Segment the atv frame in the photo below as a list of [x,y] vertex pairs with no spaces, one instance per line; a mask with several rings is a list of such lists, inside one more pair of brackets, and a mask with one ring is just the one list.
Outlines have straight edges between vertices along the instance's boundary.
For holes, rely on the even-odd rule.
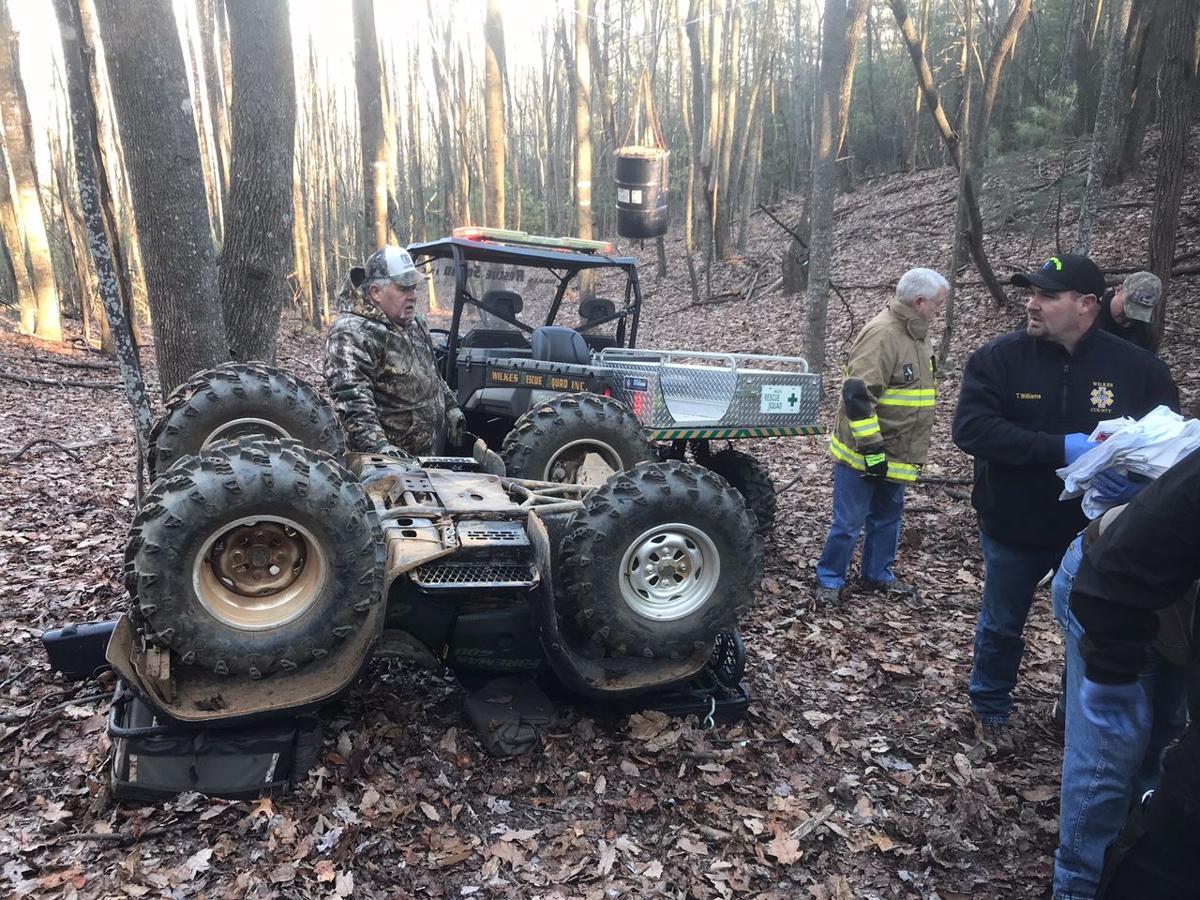
[[[151,446],[157,478],[137,513],[126,550],[126,583],[133,602],[108,642],[107,659],[128,686],[159,715],[183,725],[223,727],[301,713],[325,705],[350,687],[371,656],[399,657],[429,668],[446,666],[467,680],[522,673],[549,680],[575,697],[616,700],[677,688],[708,669],[740,681],[740,660],[728,662],[729,648],[761,573],[761,550],[748,509],[728,484],[700,467],[669,460],[617,474],[599,488],[507,478],[502,460],[477,439],[470,457],[413,459],[344,452],[344,440],[328,402],[309,386],[262,364],[229,364],[197,376],[172,394]],[[727,660],[714,670],[713,655]]]

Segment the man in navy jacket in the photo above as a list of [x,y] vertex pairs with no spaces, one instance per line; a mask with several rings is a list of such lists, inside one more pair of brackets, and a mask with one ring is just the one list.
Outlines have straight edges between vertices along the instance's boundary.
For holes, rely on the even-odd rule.
[[1123,416],[1140,417],[1160,404],[1178,410],[1178,393],[1166,365],[1149,353],[1096,327],[1098,300],[1106,287],[1100,269],[1086,256],[1066,255],[1049,259],[1039,270],[1013,277],[1012,284],[1030,289],[1026,328],[993,339],[972,354],[965,369],[953,426],[953,442],[974,458],[973,506],[977,509],[986,580],[975,635],[969,698],[983,737],[1005,751],[1013,744],[1007,726],[1024,645],[1021,637],[1038,581],[1059,563],[1067,547],[1086,522],[1078,500],[1059,501],[1062,483],[1055,472],[1094,445],[1087,438],[1099,421]]

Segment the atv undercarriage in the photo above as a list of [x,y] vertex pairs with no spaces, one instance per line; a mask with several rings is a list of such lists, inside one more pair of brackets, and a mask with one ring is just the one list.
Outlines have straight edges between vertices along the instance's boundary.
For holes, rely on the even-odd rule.
[[[116,626],[106,654],[122,681],[157,718],[188,729],[241,727],[308,714],[349,689],[372,655],[397,656],[426,667],[449,667],[467,683],[520,674],[583,699],[620,700],[668,691],[684,707],[702,672],[714,673],[727,692],[740,682],[742,651],[735,630],[760,576],[760,546],[742,496],[712,471],[677,461],[643,464],[596,487],[505,478],[501,460],[479,441],[472,457],[418,461],[363,454],[338,457],[286,436],[299,430],[288,418],[298,388],[304,388],[304,416],[323,425],[328,417],[307,389],[263,366],[230,366],[199,376],[202,385],[261,383],[257,411],[242,395],[223,418],[211,389],[193,387],[178,393],[168,411],[172,444],[200,451],[180,455],[158,477],[134,521],[126,554],[126,580],[133,606]],[[185,433],[197,418],[210,440]],[[224,440],[261,423],[267,432]],[[201,404],[206,416],[187,414]]]

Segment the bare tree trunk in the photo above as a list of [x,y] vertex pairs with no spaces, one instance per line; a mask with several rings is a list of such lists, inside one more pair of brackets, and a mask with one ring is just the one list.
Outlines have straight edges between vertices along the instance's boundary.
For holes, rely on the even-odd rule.
[[591,195],[592,157],[590,97],[591,89],[590,53],[588,43],[590,0],[576,0],[575,21],[575,160],[576,227],[577,236],[589,240],[593,235]]
[[[19,42],[13,30],[8,8],[9,0],[0,0],[0,110],[10,166],[15,184],[16,209],[19,220],[19,232],[27,249],[31,268],[30,272],[36,304],[32,323],[27,309],[23,309],[21,319],[22,329],[48,341],[62,341],[62,334],[58,294],[38,187],[34,146],[27,104],[19,64]],[[15,259],[24,261],[24,253]]]
[[[93,258],[89,252],[86,226],[77,205],[72,199],[72,186],[67,160],[72,148],[55,141],[51,149],[55,183],[59,194],[64,231],[68,244],[68,254],[73,263],[74,275],[78,288],[84,341],[90,346],[98,346],[102,351],[111,353],[113,349],[112,338],[98,294],[94,289],[97,279]],[[65,141],[69,136],[65,131],[61,136]]]
[[998,94],[1003,66],[1011,54],[1021,29],[1029,16],[1032,0],[1016,0],[1001,32],[994,44],[987,63],[983,87],[983,99],[970,145],[972,149],[970,170],[982,176],[986,159],[988,130]]
[[295,91],[288,7],[273,0],[239,0],[229,6],[233,83],[231,183],[225,244],[220,258],[219,279],[225,323],[234,360],[263,360],[274,363],[280,314],[287,295],[286,277],[291,268],[293,150],[295,126]]
[[140,343],[136,326],[149,324],[144,268],[136,226],[131,213],[132,204],[123,149],[115,120],[115,104],[112,98],[111,81],[104,58],[95,49],[100,43],[100,28],[93,0],[77,0],[83,30],[82,43],[91,98],[95,98],[94,108],[97,137],[96,157],[101,211],[112,256],[125,315],[135,326],[130,335],[135,346]]
[[352,9],[355,40],[355,82],[357,91],[363,174],[364,208],[364,252],[368,254],[388,243],[388,164],[384,137],[381,89],[381,72],[374,14],[374,0],[354,0]]
[[844,72],[849,20],[846,0],[826,0],[822,28],[822,47],[817,104],[813,125],[811,174],[812,192],[811,225],[809,247],[809,275],[806,303],[805,351],[809,363],[817,372],[825,368],[825,339],[833,246],[834,204],[836,185],[836,145],[839,133],[840,89]]
[[[965,163],[960,167],[949,276],[949,280],[944,316],[944,326],[937,357],[943,365],[949,352],[954,329],[958,274],[965,264],[965,243],[961,237],[970,219],[966,201],[966,183],[970,170],[970,165]],[[975,0],[964,0],[964,32],[960,71],[963,95],[959,123],[959,139],[963,147],[971,147],[971,113],[973,86],[973,40]]]
[[108,236],[108,228],[103,210],[106,181],[97,164],[100,145],[97,123],[96,99],[89,88],[87,70],[94,51],[87,43],[76,0],[53,0],[62,35],[64,64],[71,115],[75,166],[79,184],[81,207],[88,235],[88,248],[95,265],[98,289],[106,313],[127,398],[132,409],[140,450],[148,448],[151,423],[151,409],[144,382],[127,306]]
[[185,66],[189,69],[192,100],[206,189],[209,217],[215,243],[220,246],[224,238],[224,205],[228,193],[223,184],[219,161],[220,152],[216,145],[215,110],[210,106],[210,95],[207,89],[207,68],[215,63],[207,57],[208,37],[204,32],[205,22],[212,23],[212,0],[198,0],[182,7],[185,24]]
[[740,64],[742,21],[741,4],[733,6],[728,44],[729,48],[728,64],[724,68],[724,100],[722,105],[719,147],[717,154],[715,183],[712,188],[714,209],[714,238],[716,254],[721,259],[729,258],[732,250],[731,233],[731,213],[735,195],[734,190],[732,161],[737,119],[738,79]]
[[1117,0],[1117,5],[1109,23],[1100,96],[1089,156],[1086,184],[1080,214],[1077,252],[1087,256],[1090,250],[1091,232],[1095,226],[1103,183],[1107,176],[1104,167],[1110,157],[1109,144],[1113,140],[1118,88],[1124,65],[1124,47],[1131,9],[1132,0]]
[[[485,82],[486,162],[485,225],[502,228],[506,226],[506,202],[505,185],[506,151],[504,87],[505,53],[502,17],[498,0],[488,0],[485,27]],[[514,184],[514,188],[519,191],[519,184]]]
[[411,100],[412,120],[411,126],[412,144],[409,170],[410,180],[409,185],[414,211],[414,226],[416,239],[425,241],[428,237],[425,208],[423,153],[424,142],[423,119],[423,95],[419,88],[418,60],[415,53],[410,58],[408,82],[408,96]]
[[203,57],[204,86],[213,134],[217,178],[222,198],[228,197],[229,188],[229,166],[231,147],[228,101],[225,89],[226,68],[228,64],[228,46],[224,4],[214,0],[197,0],[197,16],[201,37]]
[[11,182],[11,173],[2,140],[0,143],[0,228],[5,244],[5,248],[11,263],[19,310],[21,332],[32,334],[36,327],[37,297],[26,260],[19,222],[19,215]]
[[1168,12],[1164,59],[1160,81],[1160,96],[1170,99],[1161,106],[1162,134],[1155,185],[1149,249],[1149,269],[1162,280],[1163,300],[1155,309],[1155,347],[1161,339],[1175,248],[1188,142],[1190,120],[1199,81],[1197,76],[1200,18],[1200,10],[1193,0],[1173,0]]
[[[696,147],[692,113],[696,110],[697,95],[694,89],[688,97],[688,66],[685,60],[685,49],[690,43],[683,23],[686,17],[691,18],[684,5],[687,0],[677,0],[677,5],[679,57],[678,61],[681,98],[680,109],[688,149],[687,186],[684,195],[684,215],[685,253],[692,303],[699,304],[700,300],[699,286],[694,259],[695,246],[694,233],[694,217]],[[698,66],[693,59],[693,77]]]
[[1158,93],[1156,87],[1163,56],[1166,37],[1166,26],[1170,4],[1161,0],[1157,0],[1151,8],[1136,80],[1134,102],[1124,134],[1118,168],[1118,178],[1123,179],[1140,169],[1142,161],[1142,147],[1146,130],[1151,119]]
[[[842,155],[844,148],[850,122],[850,107],[858,55],[857,49],[871,4],[871,0],[851,0],[847,15],[846,30],[842,38],[844,45],[843,51],[845,62],[839,87],[838,110],[838,132],[835,150],[835,162]],[[842,169],[845,189],[850,189],[853,182],[853,165],[848,159]]]
[[[97,0],[101,30],[107,54],[114,101],[128,166],[128,174],[145,264],[146,281],[163,396],[197,372],[228,360],[228,346],[217,287],[217,276],[196,138],[178,33],[171,9],[153,0]],[[148,45],[156,48],[153,54],[145,52]],[[138,29],[127,27],[136,20]]]
[[[927,61],[922,53],[904,0],[888,0],[913,63],[931,115],[957,168],[969,166],[969,159],[947,119],[935,86]],[[983,227],[970,170],[961,181],[969,219],[968,242],[975,265],[997,305],[1006,305],[1007,298],[987,259],[983,244]]]

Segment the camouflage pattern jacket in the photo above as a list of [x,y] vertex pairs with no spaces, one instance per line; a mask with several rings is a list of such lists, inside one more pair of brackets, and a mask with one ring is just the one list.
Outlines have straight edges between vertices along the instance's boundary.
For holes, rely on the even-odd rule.
[[325,348],[324,375],[333,402],[347,434],[349,450],[374,453],[390,444],[412,455],[437,455],[444,444],[448,411],[458,406],[454,394],[436,370],[428,327],[420,315],[406,327],[395,325],[356,289],[340,297],[347,308],[330,328]]

